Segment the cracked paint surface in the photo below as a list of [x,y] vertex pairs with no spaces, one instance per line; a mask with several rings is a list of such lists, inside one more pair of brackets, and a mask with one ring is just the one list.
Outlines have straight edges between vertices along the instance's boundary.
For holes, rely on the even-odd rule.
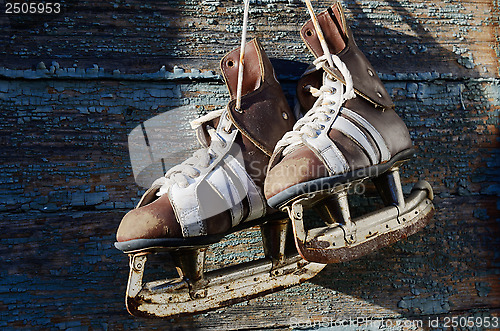
[[[127,136],[139,123],[179,106],[193,105],[191,112],[178,116],[179,128],[165,143],[175,143],[172,165],[187,158],[197,146],[188,125],[183,126],[182,118],[193,118],[226,105],[229,97],[217,68],[220,57],[239,43],[241,3],[206,0],[177,2],[65,1],[66,15],[41,18],[0,16],[0,210],[0,328],[117,329],[185,328],[189,329],[290,328],[293,317],[306,322],[364,316],[397,321],[452,316],[490,317],[497,315],[499,300],[499,179],[498,122],[500,105],[498,1],[485,2],[413,1],[344,1],[358,44],[367,53],[392,96],[418,150],[416,157],[401,170],[405,192],[419,179],[428,179],[435,191],[436,216],[429,226],[417,235],[356,261],[328,266],[308,283],[271,295],[182,320],[152,321],[128,317],[123,304],[128,264],[126,256],[113,248],[114,235],[122,215],[136,204],[144,190],[134,183],[127,147]],[[301,1],[261,1],[251,4],[252,35],[259,36],[272,59],[289,103],[293,103],[296,81],[311,59],[300,40],[297,29],[308,18]],[[259,229],[229,236],[209,251],[207,264],[210,269],[224,263],[232,264],[262,256]],[[360,211],[370,207],[375,198],[354,201]],[[148,275],[153,279],[164,272],[159,266]],[[330,3],[321,0],[315,6],[322,9]]]

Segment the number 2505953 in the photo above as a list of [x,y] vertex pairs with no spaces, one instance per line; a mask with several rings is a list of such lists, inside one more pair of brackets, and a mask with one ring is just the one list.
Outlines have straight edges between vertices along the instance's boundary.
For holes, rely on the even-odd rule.
[[20,3],[16,2],[16,3],[7,2],[5,8],[5,13],[8,14],[57,14],[61,12],[61,3],[45,2],[28,2]]

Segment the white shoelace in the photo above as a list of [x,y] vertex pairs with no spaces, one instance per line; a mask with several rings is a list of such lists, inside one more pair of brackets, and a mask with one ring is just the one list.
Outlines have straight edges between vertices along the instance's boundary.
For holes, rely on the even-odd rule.
[[[309,137],[317,137],[325,127],[321,123],[337,117],[342,105],[345,101],[355,97],[353,85],[352,77],[346,65],[342,62],[338,56],[329,54],[345,80],[345,86],[344,91],[339,91],[325,83],[319,90],[310,86],[309,91],[313,96],[318,98],[311,109],[306,114],[303,118],[299,119],[294,126],[292,131],[287,132],[277,144],[274,150],[285,147],[282,154],[285,155],[291,152],[296,145],[302,142],[303,136],[306,135]],[[318,70],[323,69],[327,66],[327,55],[323,55],[313,62]],[[339,99],[336,93],[343,93],[340,97],[341,105],[335,106]],[[333,82],[333,78],[329,77],[329,74],[325,73],[327,82]]]
[[216,118],[221,116],[223,113],[225,109],[223,108],[224,109],[215,110],[211,111],[204,115],[198,118],[191,121],[190,124],[191,128],[196,130],[199,127],[203,124]]
[[[210,147],[200,149],[193,153],[193,156],[187,159],[180,164],[175,166],[168,170],[164,176],[157,179],[153,184],[153,186],[160,185],[160,188],[156,195],[160,196],[166,193],[171,186],[176,183],[181,187],[185,188],[191,184],[193,179],[197,178],[201,173],[201,169],[207,168],[217,156],[213,149],[217,149],[219,150],[225,147],[227,143],[217,132],[214,128],[209,127],[207,130],[211,138],[211,142]],[[220,116],[222,117],[225,109],[213,111],[191,122],[191,127],[196,128],[206,122]]]

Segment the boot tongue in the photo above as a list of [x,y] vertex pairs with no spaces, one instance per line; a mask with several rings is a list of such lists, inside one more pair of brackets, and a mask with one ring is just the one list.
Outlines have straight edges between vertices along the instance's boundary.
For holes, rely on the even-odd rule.
[[[364,55],[355,44],[351,30],[347,26],[345,22],[343,10],[338,2],[329,9],[317,15],[318,20],[330,50],[331,54],[336,54],[345,63],[353,78],[354,87],[357,94],[374,104],[384,108],[394,108],[393,102],[376,72]],[[324,53],[315,31],[313,23],[310,20],[305,23],[300,32],[302,38],[315,57],[321,57]],[[332,72],[337,79],[343,81],[343,78],[338,69],[333,68]]]
[[241,110],[235,110],[238,73],[239,49],[235,50],[224,57],[221,62],[221,68],[232,98],[227,107],[230,120],[243,136],[244,142],[250,142],[266,155],[270,156],[277,142],[286,132],[292,130],[295,118],[289,107],[280,85],[276,79],[272,65],[258,40],[254,39],[245,46],[243,85],[241,104]]
[[[260,65],[260,61],[257,49],[257,40],[255,39],[247,43],[245,47],[244,66],[243,75],[242,96],[243,96],[258,89],[261,83],[262,73],[262,69]],[[240,48],[237,48],[224,56],[220,63],[221,69],[223,75],[230,94],[231,100],[236,99],[239,66]]]
[[[317,17],[329,49],[331,54],[337,54],[346,48],[349,39],[345,33],[346,29],[343,28],[342,17],[343,17],[337,3],[327,10],[316,16]],[[308,20],[301,29],[301,36],[306,43],[308,47],[316,58],[321,57],[324,53],[319,40],[316,34],[312,20]]]

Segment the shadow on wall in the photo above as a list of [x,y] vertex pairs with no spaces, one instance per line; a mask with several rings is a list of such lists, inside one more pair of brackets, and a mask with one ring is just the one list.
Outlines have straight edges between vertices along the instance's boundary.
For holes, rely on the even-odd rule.
[[[478,65],[474,63],[469,53],[457,49],[452,51],[441,46],[429,32],[429,28],[422,25],[423,17],[417,18],[408,11],[407,4],[395,1],[386,1],[360,5],[361,1],[343,1],[346,7],[348,23],[351,27],[358,45],[378,72],[390,75],[405,73],[416,73],[439,72],[449,74],[444,78],[450,78],[450,73],[456,77],[479,77],[480,73],[477,69]],[[282,77],[296,77],[300,76],[304,67],[309,65],[301,62],[273,59],[277,73]],[[386,21],[393,20],[393,24],[400,28],[390,29],[377,24],[374,22]],[[315,5],[317,13],[323,10],[332,2],[325,1],[322,6]],[[443,19],[442,21],[448,23],[452,20]],[[435,75],[426,79],[435,79]],[[453,37],[459,38],[458,33]],[[427,78],[423,75],[422,80]],[[382,11],[377,9],[383,7]]]

